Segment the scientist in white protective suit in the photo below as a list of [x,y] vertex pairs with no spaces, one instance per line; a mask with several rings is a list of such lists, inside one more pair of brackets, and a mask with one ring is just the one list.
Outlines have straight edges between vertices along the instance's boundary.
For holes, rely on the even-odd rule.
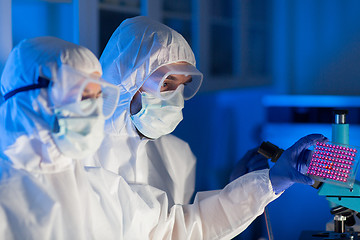
[[182,109],[186,100],[194,96],[201,85],[203,75],[196,69],[194,54],[186,41],[180,34],[166,26],[147,17],[141,16],[125,20],[112,35],[100,59],[106,80],[120,87],[120,98],[118,106],[113,115],[107,122],[105,128],[106,135],[101,146],[92,159],[87,159],[87,165],[101,166],[119,175],[124,179],[121,183],[124,189],[132,188],[132,192],[123,192],[122,210],[124,215],[123,229],[124,239],[230,239],[241,232],[259,215],[263,212],[266,205],[281,195],[283,191],[295,182],[310,184],[314,181],[302,174],[306,167],[307,149],[317,141],[326,141],[325,137],[318,134],[306,136],[284,152],[282,156],[271,170],[254,171],[236,179],[221,190],[197,193],[193,204],[189,203],[194,187],[195,158],[187,143],[170,134],[182,119]]
[[5,100],[0,109],[0,155],[0,239],[122,239],[123,216],[118,196],[119,176],[98,168],[85,168],[79,159],[89,156],[98,148],[103,138],[103,130],[105,119],[112,114],[118,100],[119,92],[117,87],[100,79],[102,71],[99,61],[88,49],[53,37],[40,37],[21,41],[10,53],[1,78],[1,92]]

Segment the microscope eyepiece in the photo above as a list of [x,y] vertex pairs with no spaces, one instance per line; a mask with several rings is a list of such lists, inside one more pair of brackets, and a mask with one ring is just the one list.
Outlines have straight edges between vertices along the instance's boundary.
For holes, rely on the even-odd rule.
[[284,150],[273,144],[267,141],[268,142],[262,142],[258,150],[258,154],[259,153],[265,157],[269,159],[271,159],[272,162],[276,162],[281,155],[284,151]]
[[335,118],[334,120],[335,124],[346,124],[346,116],[348,113],[348,111],[346,110],[334,110],[334,114]]

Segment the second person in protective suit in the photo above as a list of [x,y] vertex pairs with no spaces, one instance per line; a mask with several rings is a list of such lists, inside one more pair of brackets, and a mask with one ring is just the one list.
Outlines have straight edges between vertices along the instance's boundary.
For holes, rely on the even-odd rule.
[[88,160],[87,165],[100,166],[122,176],[121,188],[132,190],[124,193],[127,202],[122,202],[124,218],[124,239],[230,239],[241,232],[259,215],[263,212],[266,205],[280,196],[283,191],[295,182],[311,184],[313,180],[302,174],[306,165],[305,150],[316,142],[327,140],[321,135],[310,135],[300,140],[285,152],[273,168],[252,172],[235,179],[223,189],[197,193],[193,204],[189,202],[194,190],[194,178],[195,158],[186,142],[170,134],[182,119],[182,110],[185,100],[194,96],[201,85],[202,75],[196,68],[194,55],[189,45],[180,34],[168,27],[147,17],[136,17],[124,21],[112,35],[100,59],[104,73],[104,78],[121,88],[121,95],[118,106],[114,114],[106,123],[106,135],[100,148],[93,158]]
[[80,159],[94,153],[100,145],[104,135],[103,130],[105,118],[110,116],[115,108],[119,92],[117,87],[101,80],[102,69],[98,60],[87,48],[52,37],[40,37],[23,40],[13,49],[8,58],[1,79],[1,92],[5,99],[0,108],[0,156],[0,239],[121,239],[123,216],[116,189],[120,177],[101,168],[85,169]]

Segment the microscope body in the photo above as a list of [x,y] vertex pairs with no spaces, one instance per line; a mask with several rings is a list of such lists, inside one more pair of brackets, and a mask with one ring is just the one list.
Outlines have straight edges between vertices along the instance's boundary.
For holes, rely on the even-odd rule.
[[[360,212],[360,183],[359,178],[357,175],[355,182],[352,188],[346,188],[339,186],[327,183],[323,183],[319,189],[318,194],[321,196],[325,196],[327,200],[337,205],[340,205],[358,212]],[[349,124],[346,123],[346,118],[347,110],[338,110],[334,112],[335,117],[335,121],[332,125],[332,142],[349,145]]]
[[[315,238],[316,234],[312,234],[313,239],[351,239],[353,240],[360,239],[359,233],[353,230],[352,226],[356,224],[355,216],[359,216],[358,212],[360,212],[360,183],[358,174],[356,174],[355,181],[351,187],[345,187],[332,184],[325,182],[320,185],[318,195],[323,196],[330,202],[331,209],[330,213],[334,215],[334,231],[318,233],[320,238]],[[332,125],[332,142],[349,145],[349,124],[346,123],[346,117],[347,111],[341,110],[334,112],[335,116],[335,121]]]
[[354,185],[351,189],[325,183],[321,186],[318,192],[319,196],[325,196],[327,200],[335,204],[343,206],[353,210],[357,212],[360,212],[360,182],[356,179]]
[[[360,216],[359,211],[360,213],[360,179],[357,171],[354,184],[349,187],[340,186],[327,182],[318,182],[313,186],[318,189],[318,195],[326,197],[330,204],[331,211],[330,212],[334,217],[334,231],[324,231],[320,232],[312,231],[303,231],[299,239],[304,240],[360,240],[360,233],[355,231],[353,226],[356,224],[355,216]],[[349,124],[346,123],[346,118],[347,110],[337,110],[339,111],[334,111],[335,121],[332,125],[332,142],[335,143],[349,145]]]

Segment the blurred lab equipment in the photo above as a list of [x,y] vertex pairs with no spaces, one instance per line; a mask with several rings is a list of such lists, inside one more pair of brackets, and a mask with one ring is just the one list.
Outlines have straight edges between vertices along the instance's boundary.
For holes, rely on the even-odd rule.
[[[321,196],[325,196],[330,203],[331,208],[330,212],[334,217],[334,231],[324,231],[320,232],[308,231],[304,231],[301,235],[299,240],[310,240],[314,239],[323,240],[342,240],[348,239],[355,240],[360,239],[360,232],[353,228],[356,223],[355,216],[360,217],[359,210],[360,212],[360,185],[359,178],[356,174],[358,173],[357,162],[355,162],[353,168],[354,180],[348,182],[352,183],[343,185],[339,184],[334,184],[328,180],[318,186],[318,194]],[[332,142],[337,144],[331,146],[340,146],[340,151],[342,146],[348,146],[349,142],[349,124],[346,123],[346,117],[348,113],[346,110],[337,110],[333,112],[335,118],[332,127]],[[345,150],[352,150],[350,158],[354,157],[355,158],[358,152],[356,148],[347,147]]]
[[[314,239],[323,240],[343,240],[348,239],[355,240],[360,239],[360,232],[356,231],[353,227],[356,223],[355,217],[360,218],[360,206],[359,202],[360,194],[360,182],[356,178],[358,167],[358,162],[359,156],[357,147],[349,146],[349,125],[346,121],[347,110],[335,110],[334,115],[335,119],[332,125],[332,141],[325,143],[318,143],[314,149],[312,159],[307,174],[312,177],[316,181],[313,187],[319,189],[318,194],[325,197],[330,203],[331,208],[330,212],[334,217],[334,226],[333,231],[303,231],[299,240],[310,240]],[[284,150],[268,141],[262,143],[258,150],[259,153],[275,162],[280,157]],[[324,173],[325,169],[320,166],[330,166],[330,164],[324,164],[324,162],[332,163],[338,171],[327,168],[328,174]],[[268,220],[268,212],[265,216]],[[273,237],[271,232],[269,236]],[[312,166],[311,164],[318,164]]]

